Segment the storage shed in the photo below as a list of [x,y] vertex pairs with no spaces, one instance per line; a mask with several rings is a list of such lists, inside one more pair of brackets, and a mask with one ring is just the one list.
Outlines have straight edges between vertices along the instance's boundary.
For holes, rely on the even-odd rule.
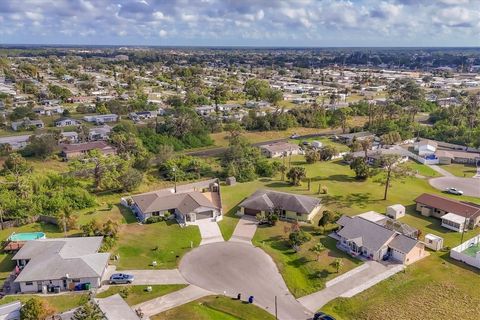
[[425,235],[425,240],[424,242],[426,247],[427,247],[435,251],[441,250],[443,247],[443,238],[440,237],[433,234],[429,234]]
[[395,205],[388,206],[387,209],[386,215],[394,219],[397,219],[403,217],[405,214],[405,208],[404,206],[399,204],[395,204]]

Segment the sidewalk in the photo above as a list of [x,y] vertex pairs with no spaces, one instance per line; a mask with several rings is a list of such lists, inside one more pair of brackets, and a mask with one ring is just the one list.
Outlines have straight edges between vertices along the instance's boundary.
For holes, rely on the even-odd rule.
[[176,307],[201,298],[205,296],[213,295],[214,293],[203,289],[193,285],[189,285],[188,287],[154,299],[141,303],[132,307],[135,310],[140,308],[146,317],[149,317],[160,313]]

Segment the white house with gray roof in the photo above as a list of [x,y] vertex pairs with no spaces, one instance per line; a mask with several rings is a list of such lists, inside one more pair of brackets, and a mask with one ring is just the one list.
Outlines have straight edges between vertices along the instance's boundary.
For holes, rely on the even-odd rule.
[[391,259],[406,264],[410,264],[424,257],[425,253],[424,244],[416,239],[407,236],[399,232],[390,229],[377,223],[358,216],[352,217],[344,215],[337,222],[341,227],[336,233],[339,239],[337,247],[345,251],[354,256],[377,261]]
[[108,265],[110,254],[98,252],[102,243],[103,237],[76,237],[74,238],[41,239],[26,242],[24,246],[19,250],[12,259],[16,262],[18,274],[14,282],[18,287],[18,291],[22,293],[45,292],[47,288],[57,287],[62,291],[73,290],[76,284],[89,283],[92,288],[100,287],[102,277]]

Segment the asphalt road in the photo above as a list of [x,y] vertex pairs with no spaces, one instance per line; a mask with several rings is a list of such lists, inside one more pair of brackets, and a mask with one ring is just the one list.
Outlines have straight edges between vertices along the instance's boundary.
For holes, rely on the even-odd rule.
[[[480,178],[473,178],[451,177],[440,177],[438,178],[433,178],[429,180],[430,184],[437,189],[441,190],[445,190],[447,188],[453,187],[463,191],[465,195],[475,197],[480,197]],[[458,198],[461,200],[461,197]]]
[[[218,156],[225,152],[227,148],[225,147],[221,147],[217,148],[213,148],[196,151],[187,152],[184,154],[188,155],[200,157],[209,157]],[[318,134],[314,134],[304,135],[297,137],[296,140],[308,139],[318,137],[329,136],[335,134],[337,134],[341,131],[337,130],[330,131],[324,132]],[[286,142],[291,138],[283,138],[279,139],[270,140],[252,144],[252,146],[257,146],[257,147],[262,145],[269,144],[277,142]]]
[[218,242],[199,247],[185,255],[181,261],[179,269],[183,277],[190,283],[206,290],[220,294],[225,294],[231,297],[236,297],[238,293],[242,293],[242,300],[247,300],[249,296],[254,296],[254,303],[265,309],[272,314],[275,314],[275,295],[277,298],[278,320],[294,320],[311,319],[312,313],[304,307],[291,295],[273,261],[264,251],[245,243],[235,242]]

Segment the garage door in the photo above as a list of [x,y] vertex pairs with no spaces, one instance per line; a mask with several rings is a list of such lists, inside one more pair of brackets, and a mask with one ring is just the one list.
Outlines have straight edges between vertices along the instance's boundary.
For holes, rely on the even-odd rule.
[[244,208],[244,209],[244,214],[248,215],[255,216],[262,211],[259,210],[246,208]]
[[207,211],[196,213],[196,218],[197,220],[202,219],[212,218],[213,216],[213,211],[209,210],[211,211]]
[[394,259],[401,262],[404,262],[405,256],[405,254],[401,252],[394,249],[391,250],[392,258]]

